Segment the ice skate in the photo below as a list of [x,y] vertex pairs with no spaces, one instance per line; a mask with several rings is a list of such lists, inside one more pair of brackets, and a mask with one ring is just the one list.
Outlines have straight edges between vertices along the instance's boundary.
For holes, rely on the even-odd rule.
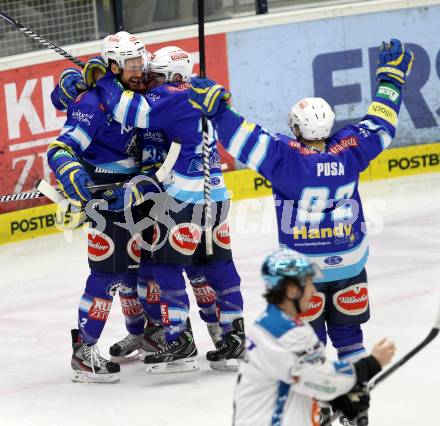
[[182,372],[186,372],[198,370],[198,365],[194,357],[197,355],[197,350],[190,329],[182,332],[178,338],[165,346],[164,348],[150,355],[146,355],[144,361],[146,365],[146,373],[156,374]]
[[142,356],[151,355],[163,349],[166,345],[165,335],[163,327],[160,325],[156,326],[149,326],[145,327],[141,346]]
[[340,416],[339,420],[342,426],[368,426],[369,422],[368,417],[368,411],[362,411],[356,418],[352,420],[350,420],[344,416]]
[[109,350],[111,357],[111,361],[119,363],[128,362],[140,359],[142,354],[142,345],[143,335],[134,335],[130,333],[125,338],[111,346]]
[[119,381],[120,366],[116,363],[107,360],[101,356],[96,345],[91,345],[84,342],[80,342],[78,338],[79,334],[78,329],[71,330],[73,352],[71,364],[73,370],[72,377],[72,381],[95,383],[111,383]]
[[216,344],[216,350],[207,352],[206,358],[210,361],[210,367],[213,369],[223,371],[238,371],[238,360],[242,358],[244,353],[245,336],[244,329],[244,323],[243,318],[237,318],[232,322],[233,330],[226,334],[226,335],[221,341]]
[[320,425],[327,425],[327,424],[330,419],[332,414],[331,407],[325,406],[321,406],[320,415]]

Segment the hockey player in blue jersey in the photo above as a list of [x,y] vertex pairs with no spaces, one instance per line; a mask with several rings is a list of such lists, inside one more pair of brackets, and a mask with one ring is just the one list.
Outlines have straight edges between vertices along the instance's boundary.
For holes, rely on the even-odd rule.
[[289,426],[319,426],[320,412],[318,401],[328,402],[334,410],[342,411],[347,418],[352,419],[359,413],[365,411],[369,405],[369,395],[364,389],[365,384],[386,365],[390,362],[395,352],[394,344],[384,339],[375,345],[371,354],[352,364],[346,361],[332,362],[326,359],[323,345],[318,339],[311,326],[301,320],[301,313],[307,310],[314,291],[313,281],[316,271],[314,267],[305,257],[290,249],[281,249],[268,256],[264,262],[261,271],[266,289],[264,296],[268,304],[265,310],[248,330],[246,349],[246,356],[241,364],[234,393],[234,407],[233,426],[264,426],[268,425]]
[[[88,252],[90,272],[79,306],[78,319],[78,330],[72,330],[73,348],[72,362],[73,380],[88,382],[113,382],[119,379],[119,364],[108,361],[100,355],[96,345],[108,317],[114,295],[118,288],[126,310],[127,326],[133,333],[143,332],[143,312],[136,296],[136,274],[139,262],[135,238],[126,230],[113,224],[122,218],[118,214],[100,209],[98,216],[105,221],[104,227],[95,217],[88,235]],[[79,206],[84,206],[93,198],[87,187],[90,183],[101,184],[126,181],[140,172],[140,157],[137,151],[134,128],[122,125],[108,116],[94,89],[83,93],[74,100],[69,102],[67,83],[75,83],[75,71],[70,69],[64,77],[58,93],[53,95],[53,99],[64,99],[64,104],[68,105],[66,122],[61,133],[48,147],[48,161],[59,185],[67,197]],[[146,52],[143,44],[135,37],[127,33],[122,32],[105,38],[102,44],[102,53],[108,67],[118,80],[128,88],[136,89],[141,81],[146,59]]]
[[[218,133],[220,141],[230,154],[271,181],[274,195],[280,244],[296,250],[308,256],[321,270],[323,277],[316,281],[317,292],[312,302],[313,308],[306,315],[323,343],[328,334],[341,359],[357,359],[365,355],[361,325],[369,319],[369,306],[365,266],[368,255],[368,245],[362,207],[358,191],[359,174],[390,144],[395,135],[399,110],[402,100],[402,90],[412,66],[413,53],[399,41],[394,39],[382,44],[377,71],[378,89],[366,115],[359,124],[347,126],[330,136],[335,115],[326,101],[319,98],[307,98],[297,102],[289,114],[289,122],[295,137],[269,133],[260,126],[246,120],[228,106],[224,99],[229,97],[224,88],[206,79],[192,79],[191,102],[208,116]],[[356,424],[367,424],[365,417]]]
[[216,293],[223,338],[216,351],[208,352],[207,356],[213,367],[230,359],[239,358],[243,351],[244,329],[242,315],[242,298],[239,286],[240,279],[231,258],[229,230],[226,218],[229,207],[229,201],[220,168],[220,160],[212,133],[210,142],[211,192],[213,202],[214,252],[212,258],[206,260],[201,217],[204,204],[201,115],[188,104],[189,83],[174,83],[170,80],[142,96],[129,91],[124,91],[112,75],[108,74],[96,83],[101,99],[108,111],[113,111],[114,118],[122,123],[152,130],[161,130],[169,141],[179,137],[182,143],[182,150],[171,174],[163,183],[169,204],[169,215],[165,221],[158,217],[158,230],[164,244],[153,248],[153,259],[156,265],[154,276],[160,287],[161,295],[162,320],[165,325],[167,347],[144,360],[151,371],[166,371],[168,366],[174,369],[179,363],[179,369],[188,370],[194,369],[196,348],[191,335],[186,329],[189,302],[186,294],[184,280],[178,272],[183,265],[202,264],[205,275]]

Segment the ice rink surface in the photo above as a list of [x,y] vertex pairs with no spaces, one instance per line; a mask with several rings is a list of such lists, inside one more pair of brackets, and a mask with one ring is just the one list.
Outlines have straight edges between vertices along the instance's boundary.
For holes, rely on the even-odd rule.
[[[192,295],[191,317],[198,350],[199,371],[193,373],[154,376],[145,374],[141,362],[122,366],[120,382],[115,384],[83,384],[70,382],[70,358],[71,354],[70,329],[75,327],[78,303],[88,273],[85,234],[77,230],[70,245],[61,234],[0,247],[2,287],[0,303],[0,426],[54,426],[87,425],[210,426],[231,425],[232,395],[236,374],[211,371],[203,355],[212,347],[205,325],[199,320]],[[363,184],[360,189],[371,231],[368,270],[372,318],[364,329],[367,348],[382,336],[388,336],[397,342],[397,360],[420,342],[432,327],[440,300],[440,173]],[[373,391],[370,418],[370,426],[438,426],[440,398],[440,337]],[[231,217],[233,248],[238,271],[241,275],[247,325],[254,320],[264,306],[262,297],[263,287],[259,274],[260,265],[265,256],[277,247],[273,203],[270,197],[234,202]],[[125,335],[122,313],[116,297],[110,317],[99,344],[102,354],[106,356],[111,345]],[[328,356],[335,357],[334,349],[328,348]]]

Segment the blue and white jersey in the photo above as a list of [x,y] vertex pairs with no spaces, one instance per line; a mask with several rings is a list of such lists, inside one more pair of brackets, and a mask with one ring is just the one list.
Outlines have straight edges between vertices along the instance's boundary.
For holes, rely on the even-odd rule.
[[112,116],[106,112],[105,108],[100,101],[96,89],[92,89],[81,94],[73,101],[69,103],[67,111],[67,119],[60,134],[54,142],[50,144],[48,152],[49,162],[54,154],[60,149],[64,150],[78,158],[96,184],[124,181],[140,173],[141,167],[141,155],[138,149],[136,138],[136,132],[133,126],[123,125],[114,120]]
[[[172,172],[163,183],[166,192],[178,200],[196,204],[204,202],[204,193],[201,116],[200,111],[193,108],[188,101],[188,94],[191,86],[187,83],[167,83],[151,90],[145,95],[137,94],[129,90],[125,91],[112,74],[108,74],[97,82],[100,98],[108,111],[112,111],[115,120],[126,125],[149,129],[151,131],[161,131],[170,143],[176,139],[181,139],[182,149]],[[211,174],[210,183],[212,200],[216,202],[228,199],[229,195],[226,189],[221,171],[220,158],[217,150],[215,138],[211,126],[210,131],[210,166]]]
[[318,426],[320,411],[316,400],[329,401],[351,390],[357,381],[354,367],[346,362],[331,362],[325,359],[324,349],[310,325],[287,315],[275,305],[269,304],[266,310],[248,330],[245,359],[240,363],[240,370],[234,394],[234,426]]
[[379,103],[376,97],[366,116],[359,124],[346,126],[328,138],[325,153],[310,148],[294,138],[280,134],[271,134],[259,125],[249,122],[232,110],[224,106],[222,111],[212,119],[221,143],[232,156],[271,181],[275,202],[280,244],[302,253],[319,266],[323,276],[315,282],[328,282],[344,279],[358,275],[364,267],[368,256],[368,243],[366,235],[366,226],[358,190],[359,174],[368,167],[369,163],[391,143],[397,123],[397,114],[400,104]]

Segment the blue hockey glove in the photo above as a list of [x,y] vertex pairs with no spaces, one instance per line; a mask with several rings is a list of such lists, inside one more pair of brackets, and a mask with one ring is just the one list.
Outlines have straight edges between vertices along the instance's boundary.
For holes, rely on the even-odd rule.
[[84,80],[87,86],[87,87],[91,87],[95,85],[96,81],[101,77],[107,73],[107,67],[101,56],[98,56],[90,59],[85,65],[83,69],[83,74]]
[[101,194],[101,198],[108,201],[108,210],[117,212],[125,210],[131,207],[137,206],[142,202],[143,196],[142,185],[137,185],[127,184],[127,187],[114,189],[105,191]]
[[60,102],[67,108],[69,102],[76,98],[79,94],[87,89],[80,70],[73,68],[67,68],[61,73],[59,80],[59,90],[58,94]]
[[391,39],[389,43],[382,42],[376,75],[378,81],[388,81],[393,83],[396,87],[400,88],[404,85],[413,65],[414,56],[413,52],[398,40],[396,39]]
[[218,111],[223,102],[230,99],[231,95],[224,87],[206,78],[193,77],[191,80],[191,91],[189,97],[189,101],[193,106],[195,108],[202,110],[203,114],[208,117],[214,116]]
[[92,180],[82,165],[75,159],[70,159],[67,157],[63,157],[66,161],[60,161],[61,164],[56,168],[54,172],[59,186],[67,198],[80,203],[85,204],[92,199],[91,194],[87,187],[88,186],[93,184]]

